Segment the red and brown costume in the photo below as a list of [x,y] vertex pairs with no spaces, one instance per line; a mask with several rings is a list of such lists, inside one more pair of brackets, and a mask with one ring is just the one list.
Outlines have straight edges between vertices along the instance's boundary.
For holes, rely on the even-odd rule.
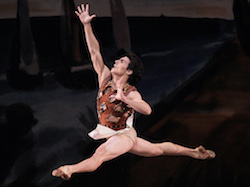
[[[97,111],[100,125],[102,125],[110,128],[116,131],[118,130],[125,129],[126,127],[126,122],[129,116],[133,114],[134,110],[125,103],[121,101],[115,99],[115,96],[117,91],[111,87],[111,77],[104,81],[104,82],[98,92],[97,99]],[[131,91],[135,91],[137,89],[133,86],[128,84],[128,83],[124,86],[123,91],[124,95],[127,96]]]

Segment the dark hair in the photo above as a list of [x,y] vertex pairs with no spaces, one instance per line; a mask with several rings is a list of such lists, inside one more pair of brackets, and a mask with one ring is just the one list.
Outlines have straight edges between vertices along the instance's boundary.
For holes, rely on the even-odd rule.
[[123,55],[123,56],[127,56],[129,58],[131,62],[129,64],[127,69],[132,70],[133,72],[132,76],[131,74],[128,80],[128,83],[132,85],[136,85],[141,79],[142,76],[144,72],[144,67],[139,57],[135,54],[131,52],[128,52]]

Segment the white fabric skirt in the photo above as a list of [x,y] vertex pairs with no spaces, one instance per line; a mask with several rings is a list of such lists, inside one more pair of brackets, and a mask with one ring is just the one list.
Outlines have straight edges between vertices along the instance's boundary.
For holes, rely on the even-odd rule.
[[97,127],[94,130],[87,134],[89,135],[89,136],[95,140],[97,140],[111,137],[112,136],[123,133],[130,130],[132,128],[133,124],[133,114],[127,119],[126,124],[127,124],[125,129],[123,129],[116,131],[112,129],[102,125],[98,124],[97,123]]

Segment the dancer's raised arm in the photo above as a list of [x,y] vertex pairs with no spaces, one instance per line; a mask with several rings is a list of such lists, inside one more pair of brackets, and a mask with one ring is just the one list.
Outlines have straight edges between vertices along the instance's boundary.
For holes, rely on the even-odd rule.
[[94,34],[93,31],[92,27],[91,22],[94,17],[97,17],[94,14],[90,16],[89,11],[89,6],[90,5],[86,4],[86,8],[83,3],[82,5],[77,7],[77,11],[75,11],[76,14],[79,18],[84,27],[85,36],[87,44],[88,49],[90,54],[91,60],[93,64],[94,69],[98,75],[99,86],[100,85],[101,85],[103,80],[108,76],[110,75],[110,71],[109,69],[104,63],[102,56],[100,52],[100,47],[99,43]]

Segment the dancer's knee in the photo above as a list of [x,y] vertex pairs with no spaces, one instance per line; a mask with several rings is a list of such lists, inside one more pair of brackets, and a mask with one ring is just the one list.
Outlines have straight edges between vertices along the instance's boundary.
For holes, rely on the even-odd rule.
[[151,155],[152,154],[151,156],[160,156],[164,154],[164,150],[162,149],[160,144],[154,144],[153,148],[154,147],[154,149],[152,149]]

